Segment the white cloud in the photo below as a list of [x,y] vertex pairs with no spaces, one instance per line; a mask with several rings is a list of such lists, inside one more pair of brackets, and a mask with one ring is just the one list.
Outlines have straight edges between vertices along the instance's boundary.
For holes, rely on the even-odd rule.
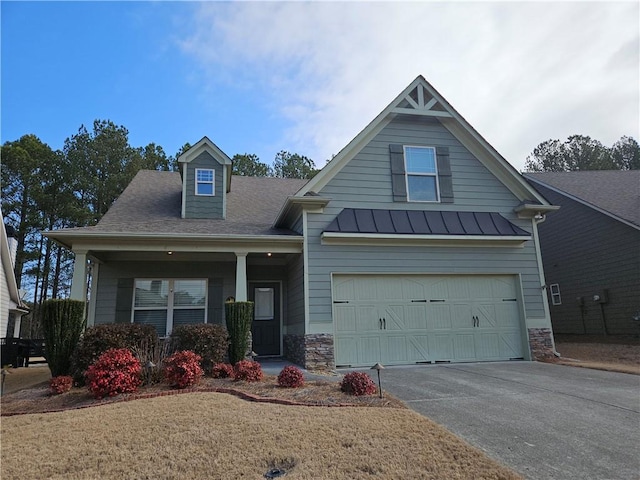
[[421,2],[403,3],[213,3],[200,4],[194,16],[192,34],[181,43],[185,51],[197,58],[209,82],[225,82],[239,89],[260,90],[269,104],[290,122],[287,130],[274,142],[308,155],[320,163],[338,151],[362,129],[418,74],[424,75],[475,128],[515,166],[522,169],[526,155],[540,142],[552,137],[563,139],[572,134],[587,134],[609,145],[623,135],[639,136],[639,3],[452,3]]

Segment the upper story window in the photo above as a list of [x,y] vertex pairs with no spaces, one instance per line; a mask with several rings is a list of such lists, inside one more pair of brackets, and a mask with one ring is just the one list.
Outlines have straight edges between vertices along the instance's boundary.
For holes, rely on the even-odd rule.
[[439,202],[438,173],[435,148],[431,147],[404,146],[405,169],[407,188],[407,200],[415,202]]
[[212,169],[196,169],[195,194],[205,196],[215,196],[214,178],[215,180],[215,171]]
[[560,305],[562,304],[560,291],[559,286],[559,284],[551,284],[550,286],[550,290],[552,302],[553,305]]

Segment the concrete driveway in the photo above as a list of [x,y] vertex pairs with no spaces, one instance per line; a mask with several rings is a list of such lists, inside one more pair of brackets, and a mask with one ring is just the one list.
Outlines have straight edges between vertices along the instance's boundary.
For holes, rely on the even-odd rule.
[[387,368],[382,373],[382,387],[406,402],[409,407],[437,422],[502,463],[511,467],[528,479],[582,479],[640,479],[640,376],[533,362],[498,362],[472,364],[423,365]]

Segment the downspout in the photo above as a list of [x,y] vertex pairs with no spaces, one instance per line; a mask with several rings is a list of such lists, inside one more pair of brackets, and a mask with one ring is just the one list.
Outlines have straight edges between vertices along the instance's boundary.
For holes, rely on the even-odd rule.
[[[548,301],[548,297],[546,293],[546,289],[547,287],[544,272],[541,254],[541,250],[537,226],[546,220],[546,215],[539,212],[533,217],[533,231],[535,248],[537,260],[539,267],[539,273],[541,289],[545,291],[543,295],[543,306],[545,313],[551,324],[551,319]],[[559,358],[562,355],[556,350],[554,334],[551,338],[552,342],[552,351],[553,355]]]

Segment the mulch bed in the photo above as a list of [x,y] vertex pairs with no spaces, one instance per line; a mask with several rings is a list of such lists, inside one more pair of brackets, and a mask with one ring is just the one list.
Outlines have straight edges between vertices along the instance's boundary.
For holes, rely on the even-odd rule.
[[59,395],[50,395],[47,384],[4,395],[0,407],[1,416],[10,416],[23,414],[46,413],[99,406],[119,402],[194,392],[215,392],[231,394],[250,401],[275,403],[289,405],[324,406],[330,407],[343,406],[356,406],[398,408],[407,408],[403,402],[385,392],[382,399],[377,395],[356,397],[341,392],[338,382],[322,381],[307,381],[302,388],[284,388],[277,385],[276,376],[265,375],[263,382],[251,383],[222,379],[203,378],[198,386],[185,389],[175,389],[163,384],[141,387],[136,393],[120,395],[99,400],[95,399],[86,388],[77,387],[66,393]]

